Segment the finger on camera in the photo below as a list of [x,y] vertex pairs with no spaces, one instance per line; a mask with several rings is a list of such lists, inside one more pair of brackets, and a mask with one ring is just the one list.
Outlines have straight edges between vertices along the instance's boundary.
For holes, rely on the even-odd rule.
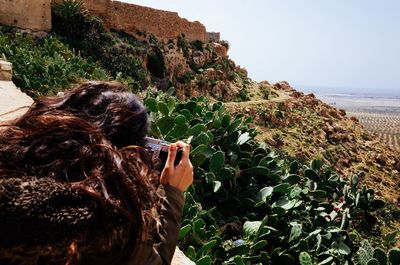
[[169,148],[168,157],[167,156],[166,166],[174,167],[174,164],[177,152],[177,148],[176,144],[171,144]]
[[179,141],[176,143],[178,147],[182,148],[182,158],[180,159],[184,160],[187,160],[189,158],[190,152],[190,145],[185,143],[181,141]]

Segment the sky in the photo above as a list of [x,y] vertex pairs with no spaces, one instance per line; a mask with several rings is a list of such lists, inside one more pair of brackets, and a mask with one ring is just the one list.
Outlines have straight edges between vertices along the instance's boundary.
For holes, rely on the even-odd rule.
[[204,24],[208,31],[221,32],[221,38],[230,42],[229,56],[238,64],[246,68],[251,78],[257,81],[267,80],[271,83],[286,80],[297,89],[324,88],[340,91],[364,91],[400,93],[400,0],[232,0],[121,0],[128,2],[160,9],[178,12],[180,16],[193,21],[197,20]]

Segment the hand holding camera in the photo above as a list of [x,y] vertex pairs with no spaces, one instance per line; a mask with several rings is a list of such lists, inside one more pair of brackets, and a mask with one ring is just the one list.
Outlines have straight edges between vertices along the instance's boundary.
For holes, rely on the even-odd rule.
[[[160,181],[161,184],[173,186],[173,187],[177,188],[183,192],[192,184],[193,180],[193,167],[191,163],[189,158],[190,152],[190,145],[187,144],[180,141],[170,144],[169,147],[167,160],[164,168],[161,174]],[[181,160],[175,165],[175,161],[178,152],[178,148],[182,151]]]

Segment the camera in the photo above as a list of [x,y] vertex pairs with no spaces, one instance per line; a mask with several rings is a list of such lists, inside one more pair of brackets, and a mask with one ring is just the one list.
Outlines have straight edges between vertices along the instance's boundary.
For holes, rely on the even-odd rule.
[[[158,159],[161,163],[162,169],[165,166],[168,156],[169,145],[172,143],[166,141],[149,137],[145,137],[145,145],[146,149],[152,154],[153,161],[154,160]],[[182,149],[178,148],[177,153],[174,163],[175,167],[180,162],[182,155]]]

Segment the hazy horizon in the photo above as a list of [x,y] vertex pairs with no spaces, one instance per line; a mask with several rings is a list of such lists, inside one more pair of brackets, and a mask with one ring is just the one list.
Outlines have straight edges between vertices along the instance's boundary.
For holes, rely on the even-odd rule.
[[309,0],[305,1],[291,0],[255,0],[245,3],[240,0],[201,1],[181,0],[158,1],[154,0],[122,0],[128,2],[160,9],[178,12],[180,16],[192,21],[198,20],[205,25],[208,31],[221,31],[221,38],[227,40],[231,47],[229,55],[236,63],[247,69],[250,77],[257,81],[267,80],[271,83],[286,80],[295,88],[306,87],[328,87],[342,89],[350,88],[362,91],[367,89],[394,92],[400,91],[400,35],[398,10],[400,10],[400,1],[392,0],[377,1],[369,0],[355,0],[351,1],[341,0],[329,1]]

